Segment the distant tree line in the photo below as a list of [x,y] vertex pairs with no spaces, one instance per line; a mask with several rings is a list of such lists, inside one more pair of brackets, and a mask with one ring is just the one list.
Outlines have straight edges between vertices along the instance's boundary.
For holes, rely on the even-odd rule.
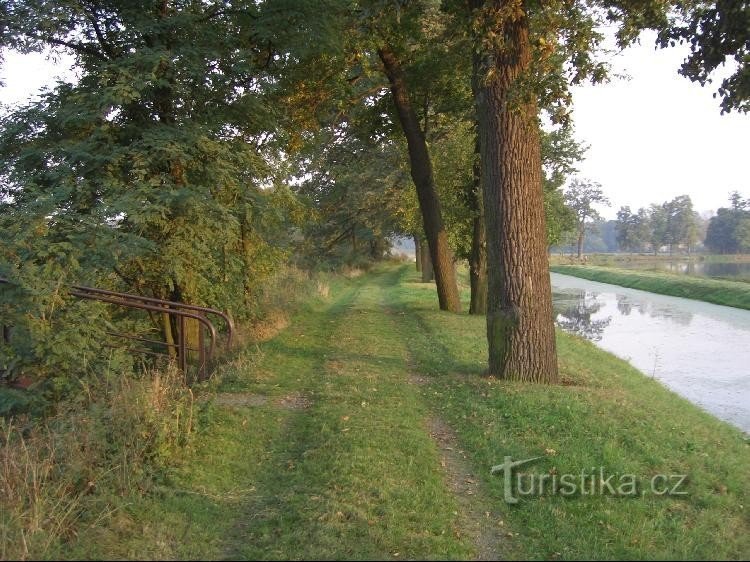
[[700,216],[694,211],[692,201],[688,195],[683,195],[659,204],[652,204],[648,209],[642,208],[635,213],[627,206],[621,207],[618,213],[615,227],[618,246],[622,251],[642,251],[647,248],[656,253],[667,246],[670,254],[679,249],[683,249],[689,253],[693,250],[699,239],[699,227],[701,220]]
[[558,249],[568,249],[581,255],[586,252],[649,252],[658,253],[663,251],[692,253],[697,248],[704,248],[710,252],[727,254],[750,252],[750,199],[744,199],[739,192],[732,192],[729,197],[730,206],[719,208],[715,216],[705,220],[694,209],[689,195],[681,195],[669,201],[640,208],[635,212],[628,206],[620,207],[615,220],[604,220],[592,206],[593,204],[608,205],[598,183],[574,180],[564,194],[566,205],[578,218],[577,225],[569,226],[567,231],[559,237]]

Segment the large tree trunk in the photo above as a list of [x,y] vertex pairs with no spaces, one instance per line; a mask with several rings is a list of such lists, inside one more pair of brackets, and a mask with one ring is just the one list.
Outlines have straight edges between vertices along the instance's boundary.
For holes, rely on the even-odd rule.
[[[480,82],[477,94],[477,108],[479,121],[488,253],[488,297],[487,330],[489,345],[489,375],[532,382],[552,383],[558,381],[558,371],[546,242],[537,105],[532,94],[522,92],[519,77],[527,71],[531,62],[528,21],[524,14],[514,11],[494,30],[497,37],[504,38],[503,44],[483,58],[484,64],[491,64],[494,68],[482,68],[489,78]],[[495,13],[509,13],[507,0],[494,0]]]
[[468,197],[470,206],[474,213],[473,223],[471,253],[469,259],[470,285],[471,293],[469,314],[486,315],[487,307],[487,259],[484,208],[482,200],[480,152],[479,139],[477,138],[475,149],[475,160],[473,166],[473,184]]
[[415,253],[416,271],[421,273],[421,248],[420,243],[421,245],[420,238],[416,235],[414,235]]
[[399,119],[407,141],[411,168],[411,175],[416,189],[434,273],[440,309],[455,312],[460,312],[460,301],[453,261],[453,253],[448,244],[447,235],[443,223],[441,209],[435,185],[431,161],[425,139],[409,96],[407,87],[399,61],[391,49],[385,45],[378,52],[391,86],[392,95]]
[[421,240],[421,249],[420,253],[421,261],[421,278],[422,282],[432,282],[434,278],[434,270],[428,246],[426,240]]

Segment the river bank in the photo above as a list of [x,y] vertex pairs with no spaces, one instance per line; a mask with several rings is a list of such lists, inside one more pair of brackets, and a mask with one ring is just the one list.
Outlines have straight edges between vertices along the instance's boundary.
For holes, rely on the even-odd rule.
[[553,272],[579,277],[595,281],[666,295],[692,299],[750,310],[750,285],[743,282],[711,279],[643,271],[637,271],[606,267],[571,265],[554,265],[549,268]]

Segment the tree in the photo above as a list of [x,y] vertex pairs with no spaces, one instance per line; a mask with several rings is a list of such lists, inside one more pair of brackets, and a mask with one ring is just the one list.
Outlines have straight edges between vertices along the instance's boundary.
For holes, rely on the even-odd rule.
[[650,230],[649,211],[645,208],[639,208],[639,209],[634,220],[635,224],[631,234],[634,243],[638,249],[642,249],[646,247],[649,241],[651,232]]
[[[0,37],[3,47],[26,52],[60,49],[74,56],[78,81],[54,85],[39,99],[3,117],[0,138],[2,181],[0,211],[0,268],[26,291],[13,303],[17,321],[31,325],[45,315],[36,305],[35,292],[68,283],[84,283],[221,308],[241,317],[251,315],[254,298],[264,282],[288,253],[290,225],[296,224],[297,202],[280,179],[284,172],[280,157],[284,136],[274,115],[273,82],[269,77],[276,55],[270,38],[279,36],[279,26],[262,15],[259,5],[252,1],[225,3],[111,0],[106,2],[63,1],[59,2],[3,1]],[[152,322],[169,344],[177,326],[156,315]],[[64,333],[51,330],[47,333],[65,342]],[[41,351],[36,358],[46,362],[51,355]]]
[[[529,69],[532,57],[529,36],[529,21],[523,10],[514,17],[498,17],[504,7],[501,2],[491,2],[486,5],[476,2],[472,5],[480,10],[488,28],[506,41],[502,44],[482,45],[482,37],[479,41],[481,57],[479,65],[482,78],[476,91],[488,255],[488,299],[487,326],[489,346],[489,373],[505,377],[544,382],[557,380],[557,364],[550,298],[537,298],[551,293],[548,273],[541,171],[542,166],[538,122],[538,105],[535,97],[528,96],[511,104],[511,91],[514,85]],[[519,239],[526,241],[522,252]]]
[[318,268],[327,264],[333,267],[343,264],[358,265],[366,261],[381,259],[388,245],[388,237],[401,233],[398,225],[399,209],[404,203],[403,195],[408,191],[408,172],[402,169],[401,147],[394,143],[386,142],[375,144],[369,139],[365,128],[352,117],[345,126],[338,129],[325,128],[315,135],[301,154],[299,174],[305,179],[293,188],[313,211],[304,227],[305,243],[304,250],[298,252],[306,267]]
[[616,223],[615,227],[617,243],[620,250],[632,252],[640,250],[648,243],[650,235],[649,219],[647,210],[641,207],[637,213],[633,213],[629,206],[624,206],[618,211]]
[[745,253],[750,252],[750,212],[740,218],[735,228],[734,233],[738,250]]
[[[596,59],[603,39],[599,30],[606,23],[619,25],[618,38],[622,47],[636,39],[641,29],[650,28],[666,31],[678,25],[668,17],[671,4],[657,1],[585,2],[502,0],[471,0],[472,24],[475,35],[475,50],[480,60],[481,85],[476,94],[479,122],[487,235],[489,279],[488,327],[489,373],[526,380],[555,381],[557,376],[555,345],[551,319],[551,299],[546,274],[546,254],[542,258],[539,248],[544,233],[543,200],[541,194],[538,118],[538,109],[544,109],[557,124],[568,121],[570,95],[569,85],[588,80],[599,82],[607,76],[607,66]],[[695,2],[679,2],[688,16],[695,16]],[[729,44],[724,52],[739,50],[736,44]],[[716,67],[705,65],[709,73]]]
[[711,82],[710,76],[714,71],[723,66],[728,59],[734,59],[734,71],[722,79],[721,85],[714,95],[720,97],[722,113],[729,112],[734,109],[740,112],[750,112],[750,67],[747,62],[750,58],[750,3],[743,0],[718,0],[714,2],[698,1],[675,2],[675,9],[669,15],[669,19],[660,27],[657,41],[660,46],[664,47],[678,43],[688,43],[691,52],[681,66],[679,73],[703,86]]
[[573,231],[576,227],[576,219],[574,211],[565,204],[565,199],[562,187],[571,175],[577,172],[575,164],[582,160],[587,147],[576,141],[573,137],[573,129],[570,125],[566,127],[558,127],[550,131],[541,130],[541,149],[543,168],[543,184],[547,239],[548,247],[556,246],[560,244],[567,233]]
[[111,1],[104,4],[72,2],[51,3],[5,2],[3,44],[27,52],[53,47],[73,53],[80,76],[76,84],[61,84],[37,102],[6,118],[0,143],[6,181],[15,204],[12,213],[44,224],[45,238],[68,242],[68,258],[91,272],[117,272],[120,282],[129,290],[146,290],[162,297],[227,306],[237,288],[215,281],[230,278],[249,289],[257,261],[252,256],[260,243],[252,217],[261,214],[270,192],[259,188],[276,183],[265,154],[273,128],[266,98],[246,85],[263,82],[272,53],[267,45],[244,31],[249,21],[260,16],[254,2],[236,3],[232,9],[201,3]]
[[424,229],[429,247],[432,267],[434,272],[440,309],[455,312],[461,310],[453,260],[453,253],[448,243],[447,233],[444,227],[440,202],[437,194],[432,165],[424,134],[413,106],[405,76],[398,56],[390,45],[384,44],[377,52],[383,64],[384,71],[390,81],[393,100],[408,146],[412,178],[417,191],[418,198],[424,221]]
[[662,205],[666,216],[665,239],[670,248],[671,255],[675,246],[685,245],[689,250],[690,246],[696,242],[697,238],[697,225],[691,199],[688,195],[682,195]]
[[663,205],[652,204],[649,209],[648,214],[648,220],[650,235],[648,239],[655,256],[663,246],[668,243],[668,218],[667,213]]
[[637,227],[638,215],[633,213],[628,205],[620,208],[617,214],[616,225],[616,238],[619,248],[623,250],[632,252],[638,247],[638,243],[636,231]]
[[574,212],[576,216],[577,231],[578,235],[577,240],[578,259],[582,258],[583,247],[585,235],[589,224],[593,221],[597,220],[601,217],[593,205],[609,205],[609,199],[603,194],[600,183],[584,180],[574,179],[564,194],[566,203]]
[[737,191],[730,193],[730,208],[719,208],[716,215],[710,219],[706,233],[705,244],[711,251],[721,253],[738,253],[750,250],[750,239],[747,232],[750,228],[750,204]]

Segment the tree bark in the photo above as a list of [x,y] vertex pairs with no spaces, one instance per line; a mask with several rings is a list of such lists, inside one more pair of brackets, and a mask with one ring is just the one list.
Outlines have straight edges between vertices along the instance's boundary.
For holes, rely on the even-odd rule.
[[482,198],[480,152],[479,139],[477,138],[475,149],[475,158],[473,166],[473,184],[468,196],[470,206],[475,213],[473,221],[471,253],[469,259],[470,287],[471,293],[469,314],[484,315],[487,311],[487,259],[484,208]]
[[420,238],[416,235],[414,235],[415,253],[416,271],[421,273],[421,243]]
[[440,309],[455,312],[460,312],[460,302],[454,266],[454,256],[449,246],[442,218],[441,208],[436,189],[431,161],[424,136],[415,111],[411,102],[401,66],[395,54],[388,46],[383,46],[378,52],[391,86],[392,95],[399,119],[407,141],[412,178],[416,189],[434,273]]
[[555,383],[558,379],[558,371],[546,242],[537,103],[532,93],[523,91],[518,81],[529,69],[531,62],[528,19],[523,11],[508,11],[508,0],[492,0],[493,13],[507,13],[494,31],[496,36],[504,39],[503,44],[483,58],[488,77],[480,83],[476,97],[480,134],[488,255],[488,297],[487,330],[489,346],[489,375],[531,382]]
[[422,282],[432,282],[434,278],[434,270],[428,246],[426,240],[421,240],[421,278]]

